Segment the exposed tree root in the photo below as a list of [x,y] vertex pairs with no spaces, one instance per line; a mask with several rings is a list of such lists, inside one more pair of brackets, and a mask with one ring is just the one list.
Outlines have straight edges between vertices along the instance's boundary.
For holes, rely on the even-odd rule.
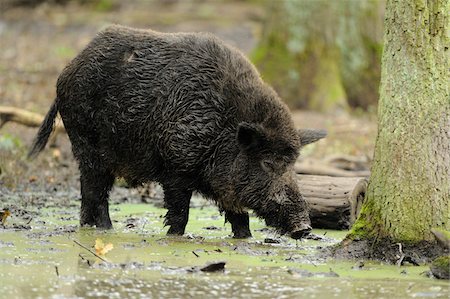
[[395,242],[387,239],[381,240],[352,240],[346,239],[339,244],[326,250],[325,254],[334,258],[343,259],[367,259],[383,261],[390,264],[403,265],[407,263],[414,265],[420,265],[425,263],[429,263],[434,259],[440,256],[449,254],[449,250],[445,248],[436,242],[423,241],[412,245]]

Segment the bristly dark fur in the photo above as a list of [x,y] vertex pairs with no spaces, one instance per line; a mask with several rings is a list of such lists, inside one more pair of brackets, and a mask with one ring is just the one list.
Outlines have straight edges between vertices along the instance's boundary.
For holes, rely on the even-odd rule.
[[28,158],[33,158],[39,154],[44,148],[48,140],[51,133],[52,133],[55,120],[58,111],[57,108],[57,100],[56,98],[48,112],[44,120],[39,129],[38,133],[28,154]]
[[252,209],[269,224],[298,239],[310,229],[307,205],[301,195],[296,182],[293,167],[303,141],[294,126],[288,108],[271,88],[263,82],[253,65],[237,50],[226,45],[212,35],[195,33],[167,34],[118,26],[112,26],[101,32],[91,42],[62,72],[57,81],[57,99],[41,128],[31,153],[38,153],[45,144],[57,109],[60,113],[71,142],[74,155],[78,161],[81,175],[81,224],[107,228],[111,227],[107,199],[115,177],[123,177],[132,185],[155,180],[163,186],[167,211],[165,224],[170,226],[168,234],[183,234],[188,220],[189,203],[192,192],[197,191],[216,202],[230,224],[236,237],[250,237],[247,209]]

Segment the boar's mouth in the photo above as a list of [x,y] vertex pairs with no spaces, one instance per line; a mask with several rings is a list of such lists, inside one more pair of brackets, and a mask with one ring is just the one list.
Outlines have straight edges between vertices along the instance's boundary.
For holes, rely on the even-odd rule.
[[300,210],[299,207],[292,205],[285,205],[277,204],[272,202],[272,207],[268,209],[262,213],[258,213],[264,220],[265,218],[266,225],[273,227],[282,235],[289,234],[290,237],[294,239],[300,239],[306,236],[310,233],[311,229],[309,216],[308,209]]
[[309,235],[312,229],[312,228],[309,224],[305,223],[303,223],[293,231],[290,233],[290,237],[296,240],[299,239],[303,238]]

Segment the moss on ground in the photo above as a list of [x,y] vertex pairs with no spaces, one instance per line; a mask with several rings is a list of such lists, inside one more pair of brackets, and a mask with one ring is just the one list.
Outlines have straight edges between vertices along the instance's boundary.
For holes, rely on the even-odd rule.
[[450,256],[444,256],[436,258],[432,263],[431,266],[431,271],[436,278],[441,279],[450,279]]

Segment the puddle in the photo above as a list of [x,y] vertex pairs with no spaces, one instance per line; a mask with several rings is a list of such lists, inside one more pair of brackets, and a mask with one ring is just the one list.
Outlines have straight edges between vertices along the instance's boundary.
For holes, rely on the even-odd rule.
[[[229,224],[224,224],[215,207],[191,208],[190,220],[184,237],[167,237],[163,225],[165,210],[146,204],[122,204],[111,206],[111,214],[115,229],[107,232],[77,227],[78,205],[66,207],[26,208],[33,218],[27,225],[27,229],[19,229],[27,219],[20,216],[8,218],[6,228],[0,229],[0,292],[4,298],[160,298],[197,298],[201,296],[224,298],[296,298],[300,296],[312,298],[448,298],[450,283],[429,278],[421,274],[429,269],[425,266],[391,266],[373,262],[359,263],[355,261],[342,262],[326,261],[313,255],[317,249],[338,242],[347,232],[318,230],[313,231],[318,240],[295,241],[285,237],[280,237],[264,228],[264,223],[255,218],[251,217],[251,227],[254,238],[247,240],[237,240],[230,238],[231,228]],[[114,249],[104,256],[106,263],[100,260],[87,250],[76,244],[74,240],[92,250],[97,238],[114,245]],[[200,271],[202,267],[215,262],[225,262],[225,270],[211,273]]]

